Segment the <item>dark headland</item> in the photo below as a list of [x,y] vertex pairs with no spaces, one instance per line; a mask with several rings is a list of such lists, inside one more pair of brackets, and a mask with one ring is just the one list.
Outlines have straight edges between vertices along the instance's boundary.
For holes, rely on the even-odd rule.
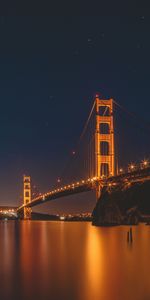
[[134,224],[136,225],[140,222],[150,222],[150,180],[133,183],[122,182],[122,184],[115,186],[111,187],[104,187],[101,192],[101,195],[93,211],[93,225],[100,226],[107,226],[127,224],[131,225]]

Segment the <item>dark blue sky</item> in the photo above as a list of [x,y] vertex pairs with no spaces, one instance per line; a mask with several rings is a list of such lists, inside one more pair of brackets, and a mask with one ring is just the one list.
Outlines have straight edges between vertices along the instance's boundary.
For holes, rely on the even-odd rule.
[[[66,162],[69,154],[76,144],[92,104],[93,96],[97,92],[106,97],[112,97],[129,110],[133,111],[144,119],[149,121],[150,102],[149,98],[150,74],[150,17],[140,14],[128,17],[108,16],[71,17],[0,17],[0,35],[1,39],[0,54],[0,177],[0,204],[18,204],[20,200],[22,175],[25,173],[30,174],[40,191],[46,191],[55,182]],[[94,203],[88,195],[83,201],[81,195],[79,199],[67,200],[60,200],[48,205],[49,211],[54,212],[67,209],[74,210],[90,210]],[[128,141],[122,141],[127,145]],[[148,139],[149,135],[143,138]]]

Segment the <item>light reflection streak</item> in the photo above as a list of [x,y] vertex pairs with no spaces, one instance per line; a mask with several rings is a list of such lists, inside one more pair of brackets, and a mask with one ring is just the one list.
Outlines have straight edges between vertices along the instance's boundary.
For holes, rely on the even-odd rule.
[[[86,275],[85,273],[86,279],[85,278],[86,284],[84,292],[87,295],[83,297],[88,300],[93,299],[98,299],[99,293],[100,295],[99,291],[102,290],[103,280],[103,262],[102,241],[102,236],[101,236],[96,228],[91,227],[88,231],[87,239],[86,254]],[[87,290],[87,286],[88,284],[88,288]],[[90,295],[89,293],[90,290]]]

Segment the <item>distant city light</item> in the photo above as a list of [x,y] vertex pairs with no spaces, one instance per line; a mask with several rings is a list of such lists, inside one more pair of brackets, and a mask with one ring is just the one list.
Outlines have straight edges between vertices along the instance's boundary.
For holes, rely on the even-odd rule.
[[142,162],[142,164],[145,168],[147,166],[149,162],[147,162],[149,161],[144,159]]
[[65,217],[64,216],[60,216],[60,220],[65,220]]
[[130,170],[134,170],[135,169],[135,165],[134,164],[130,164],[129,167]]

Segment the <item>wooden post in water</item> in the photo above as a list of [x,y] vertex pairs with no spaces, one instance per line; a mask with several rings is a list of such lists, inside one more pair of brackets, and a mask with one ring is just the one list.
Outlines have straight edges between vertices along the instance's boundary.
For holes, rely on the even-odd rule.
[[129,230],[127,233],[127,241],[129,244]]
[[130,229],[130,241],[132,244],[133,239],[132,230],[132,226]]
[[132,243],[133,241],[132,227],[130,227],[130,229],[127,233],[127,241],[128,243]]

